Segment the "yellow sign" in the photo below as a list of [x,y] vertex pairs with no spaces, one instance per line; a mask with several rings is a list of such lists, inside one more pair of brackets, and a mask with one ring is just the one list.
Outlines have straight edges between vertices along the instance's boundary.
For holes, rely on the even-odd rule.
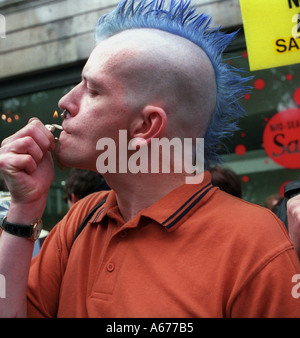
[[300,63],[300,0],[240,0],[246,41],[250,67],[251,71],[282,66],[292,64]]

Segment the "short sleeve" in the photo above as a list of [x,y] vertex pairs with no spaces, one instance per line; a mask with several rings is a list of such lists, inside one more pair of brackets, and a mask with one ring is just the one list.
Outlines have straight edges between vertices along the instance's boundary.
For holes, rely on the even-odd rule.
[[300,264],[297,255],[293,249],[287,249],[271,259],[242,286],[240,292],[236,297],[231,306],[231,317],[266,318],[300,318],[300,298],[294,297],[292,291],[295,285],[292,280],[293,276],[299,273],[300,269]]
[[35,318],[41,317],[48,318],[52,318],[56,317],[58,308],[60,287],[64,271],[64,261],[66,261],[66,252],[64,255],[64,249],[60,237],[60,223],[58,223],[52,230],[45,240],[39,254],[33,258],[29,274],[27,294],[27,316]]

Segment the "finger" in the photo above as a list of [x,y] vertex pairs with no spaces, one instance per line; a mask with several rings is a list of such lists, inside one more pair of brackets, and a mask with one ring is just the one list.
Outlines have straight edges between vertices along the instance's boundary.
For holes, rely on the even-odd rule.
[[18,139],[20,139],[24,137],[29,136],[37,143],[43,152],[44,153],[49,150],[51,151],[54,149],[55,145],[54,137],[52,133],[38,120],[35,119],[26,126],[11,136],[5,139],[2,143],[2,147],[7,145],[13,142]]
[[[28,128],[29,122],[25,127],[17,131],[17,132],[12,135],[11,135],[3,140],[1,145],[2,147],[12,142],[17,139],[25,136],[28,135],[28,130],[31,131]],[[35,121],[38,119],[34,118],[33,118],[29,120],[31,121]]]
[[38,118],[34,117],[33,117],[28,120],[28,124],[34,121],[40,121]]
[[23,137],[28,135],[33,137],[37,134],[38,135],[44,134],[50,141],[50,142],[54,140],[54,136],[53,135],[44,125],[41,121],[35,118],[32,118],[28,124],[23,128],[18,131],[14,134],[8,137],[2,142],[2,146],[6,144],[14,141],[15,139]]
[[[48,143],[46,143],[45,150],[53,151],[55,148],[56,147],[55,140],[53,133],[47,128],[45,126],[39,119],[35,118],[31,118],[29,121],[28,125],[36,131],[38,132],[40,131],[47,137],[50,142],[50,146],[47,148]],[[35,129],[36,128],[38,129]]]
[[17,173],[21,171],[25,171],[26,173],[30,175],[37,169],[37,165],[32,156],[28,154],[20,154],[8,153],[10,154],[6,154],[4,163],[2,162],[1,170],[7,175],[12,176]]
[[19,139],[12,143],[7,146],[7,151],[12,152],[16,154],[29,154],[33,159],[36,163],[38,165],[42,159],[44,155],[43,151],[41,149],[37,144],[30,136],[26,136],[25,138]]
[[34,172],[41,161],[44,155],[42,151],[38,145],[34,141],[31,137],[28,136],[21,139],[19,139],[1,148],[1,156],[4,160],[0,161],[1,170],[6,172],[11,175],[20,170],[24,170],[28,173]]
[[48,140],[52,141],[54,140],[54,136],[53,136],[52,132],[50,132],[48,128],[44,127],[46,126],[38,119],[36,118],[31,118],[28,123],[28,125],[33,126],[37,128],[38,128],[50,139]]

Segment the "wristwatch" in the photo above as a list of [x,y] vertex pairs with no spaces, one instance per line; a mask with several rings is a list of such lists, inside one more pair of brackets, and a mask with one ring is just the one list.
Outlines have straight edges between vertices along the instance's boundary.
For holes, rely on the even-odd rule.
[[5,216],[2,221],[1,227],[2,227],[4,231],[13,235],[29,239],[33,241],[37,240],[39,238],[43,225],[42,220],[38,219],[33,224],[29,225],[17,224],[8,222],[6,216]]

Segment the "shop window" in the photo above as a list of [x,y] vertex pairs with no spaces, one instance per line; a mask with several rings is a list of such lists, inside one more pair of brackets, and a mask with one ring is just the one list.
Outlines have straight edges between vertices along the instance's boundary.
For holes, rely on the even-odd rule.
[[[267,196],[273,194],[282,193],[284,185],[286,182],[300,178],[300,161],[294,156],[298,151],[298,140],[290,144],[291,155],[289,159],[295,164],[293,169],[277,163],[271,158],[266,153],[263,142],[263,135],[267,124],[274,115],[289,109],[293,109],[298,111],[298,120],[289,125],[291,129],[287,131],[287,126],[279,126],[286,134],[297,128],[300,141],[300,64],[257,71],[250,73],[247,52],[243,50],[226,54],[227,62],[233,66],[244,69],[248,74],[255,76],[250,84],[253,88],[251,93],[244,96],[240,102],[247,113],[246,117],[241,120],[240,127],[240,131],[235,133],[234,137],[226,142],[226,144],[229,150],[229,154],[224,155],[224,165],[234,170],[239,176],[242,181],[243,194],[243,198],[248,201],[263,205]],[[281,135],[278,139],[278,147],[276,150],[278,153],[284,150],[284,136]]]

